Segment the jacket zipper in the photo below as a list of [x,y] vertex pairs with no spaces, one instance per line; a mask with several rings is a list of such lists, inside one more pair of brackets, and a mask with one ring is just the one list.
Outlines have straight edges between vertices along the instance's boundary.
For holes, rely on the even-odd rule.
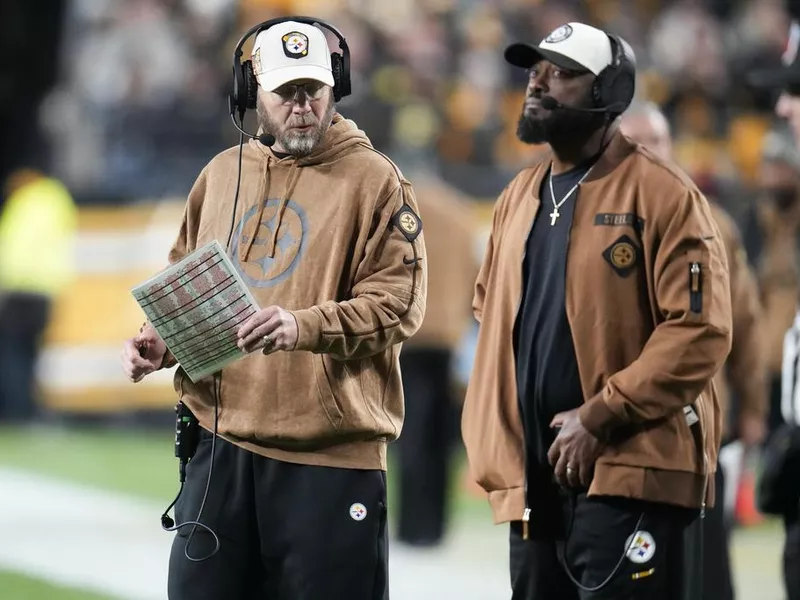
[[700,500],[700,517],[705,518],[707,507],[707,499],[710,482],[709,462],[708,455],[706,448],[706,439],[707,433],[706,429],[705,408],[705,404],[700,398],[694,405],[695,407],[701,434],[700,439],[702,446],[703,472],[703,477],[702,496]]
[[[525,420],[522,411],[521,400],[519,396],[519,390],[517,390],[518,402],[518,409],[520,413],[523,435],[523,483],[524,503],[525,507],[522,516],[522,536],[523,540],[529,540],[529,525],[531,510],[528,506],[528,483],[527,472],[528,466],[527,443],[527,435],[525,429]],[[527,253],[527,242],[533,228],[538,211],[543,207],[540,198],[539,200],[540,205],[532,219],[525,240],[521,264],[523,266]],[[516,314],[518,319],[522,301],[523,292],[521,289],[517,305]]]
[[699,262],[691,262],[689,268],[689,280],[690,302],[690,311],[697,314],[702,314],[703,305],[702,290],[702,270]]
[[[529,523],[530,519],[531,509],[526,507],[524,510],[522,518],[522,534],[523,540],[529,540]],[[526,494],[526,506],[527,504],[527,492]]]

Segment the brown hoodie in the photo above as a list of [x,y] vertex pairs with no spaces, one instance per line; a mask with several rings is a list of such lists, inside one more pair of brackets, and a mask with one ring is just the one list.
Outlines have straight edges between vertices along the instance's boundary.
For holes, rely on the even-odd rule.
[[[290,462],[349,468],[386,469],[386,444],[399,435],[404,414],[398,359],[401,343],[417,330],[424,316],[427,270],[424,245],[414,192],[393,163],[374,149],[365,134],[353,123],[337,115],[321,144],[306,158],[277,158],[271,150],[252,140],[243,150],[241,186],[233,223],[231,212],[237,181],[238,147],[222,152],[205,167],[190,192],[180,233],[169,255],[171,263],[215,238],[224,244],[234,223],[230,254],[261,309],[274,304],[293,312],[298,324],[299,336],[295,351],[263,355],[257,351],[224,368],[220,377],[219,434],[227,440],[261,455]],[[175,389],[206,429],[214,429],[214,379],[210,377],[194,384],[179,367],[175,377]]]

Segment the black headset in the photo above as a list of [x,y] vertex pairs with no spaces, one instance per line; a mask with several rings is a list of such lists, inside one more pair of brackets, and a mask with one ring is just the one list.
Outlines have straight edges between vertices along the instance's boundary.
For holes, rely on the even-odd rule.
[[339,41],[339,47],[342,53],[331,53],[331,68],[334,81],[333,94],[336,102],[351,93],[350,64],[350,57],[349,48],[343,35],[333,26],[321,20],[309,17],[291,16],[267,20],[253,27],[242,36],[235,49],[233,57],[233,86],[229,101],[231,116],[237,111],[241,122],[247,109],[256,109],[256,104],[258,85],[251,60],[241,61],[243,46],[250,37],[277,24],[292,21],[324,28],[334,34]]
[[595,106],[602,107],[607,107],[609,113],[620,114],[626,110],[631,103],[635,94],[636,66],[635,57],[630,46],[618,36],[611,34],[607,34],[611,42],[612,62],[597,75],[593,84],[592,93]]

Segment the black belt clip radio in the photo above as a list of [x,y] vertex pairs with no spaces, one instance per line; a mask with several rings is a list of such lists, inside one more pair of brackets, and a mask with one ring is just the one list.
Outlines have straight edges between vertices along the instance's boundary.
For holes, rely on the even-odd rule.
[[195,454],[199,440],[199,424],[195,416],[184,403],[179,401],[176,405],[175,409],[176,415],[175,438],[175,456],[180,460],[180,482],[184,483],[186,475],[186,466]]

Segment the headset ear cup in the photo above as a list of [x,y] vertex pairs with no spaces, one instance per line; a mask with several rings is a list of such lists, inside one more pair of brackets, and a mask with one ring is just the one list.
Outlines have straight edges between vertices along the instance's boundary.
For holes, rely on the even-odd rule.
[[253,68],[252,61],[248,60],[244,62],[242,67],[244,83],[244,99],[246,102],[246,109],[256,109],[257,103],[258,83]]
[[242,71],[241,65],[233,66],[233,75],[232,88],[230,94],[230,100],[229,102],[231,115],[234,115],[237,111],[241,115],[245,110],[242,104],[242,90],[243,86]]
[[346,45],[340,58],[341,76],[340,84],[341,86],[340,93],[341,97],[349,96],[352,91],[351,83],[350,66],[349,50]]
[[342,70],[341,56],[336,53],[331,53],[331,67],[334,84],[333,89],[334,101],[337,102],[343,97],[342,88],[342,79],[343,75]]
[[635,96],[635,73],[624,71],[619,75],[616,85],[615,97],[617,97],[617,101],[623,103],[627,108],[630,104]]

